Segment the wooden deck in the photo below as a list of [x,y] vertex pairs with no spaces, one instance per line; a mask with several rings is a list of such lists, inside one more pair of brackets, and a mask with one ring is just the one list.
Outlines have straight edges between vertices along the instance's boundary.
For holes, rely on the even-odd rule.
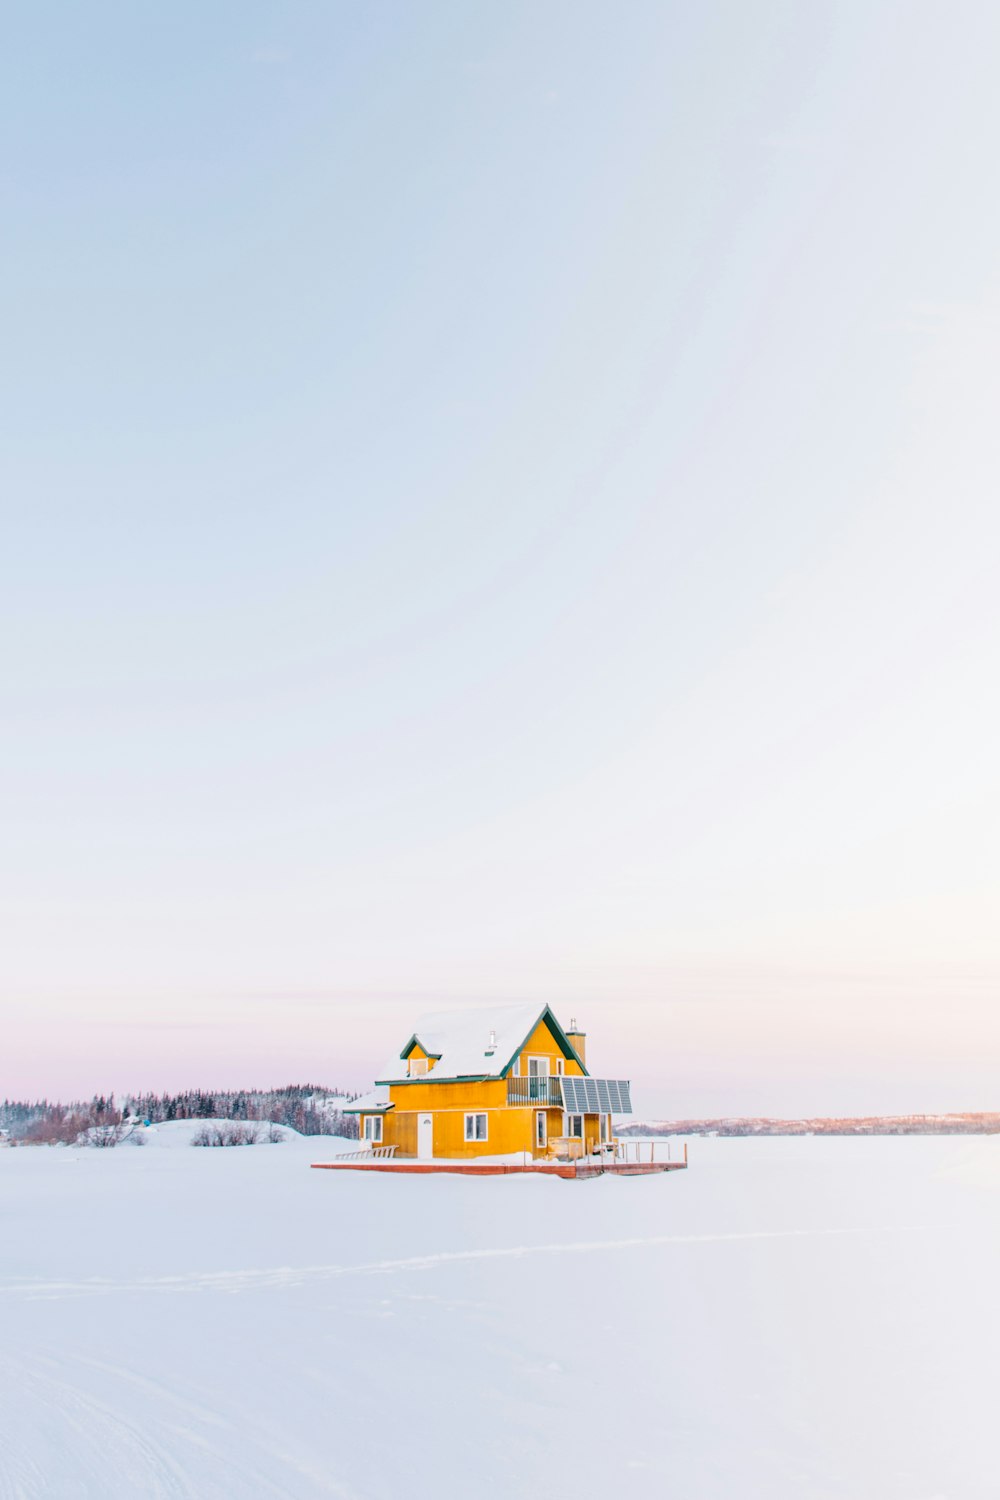
[[631,1176],[655,1174],[686,1169],[688,1161],[603,1161],[590,1159],[561,1162],[487,1163],[441,1159],[428,1161],[386,1159],[363,1161],[352,1155],[352,1160],[311,1163],[312,1169],[341,1171],[359,1171],[392,1174],[449,1174],[475,1176],[538,1174],[552,1176],[567,1180],[586,1180],[605,1175]]

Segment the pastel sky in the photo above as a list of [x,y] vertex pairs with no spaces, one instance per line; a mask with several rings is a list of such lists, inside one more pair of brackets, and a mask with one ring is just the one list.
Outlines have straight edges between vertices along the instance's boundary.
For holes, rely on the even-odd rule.
[[0,933],[0,1096],[315,1080],[360,1087],[422,1010],[536,998],[586,1027],[595,1071],[634,1079],[640,1107],[668,1114],[997,1108],[1000,1037],[1000,590],[1000,90],[1000,10],[993,3],[520,3],[92,4],[8,9],[0,58],[2,161]]

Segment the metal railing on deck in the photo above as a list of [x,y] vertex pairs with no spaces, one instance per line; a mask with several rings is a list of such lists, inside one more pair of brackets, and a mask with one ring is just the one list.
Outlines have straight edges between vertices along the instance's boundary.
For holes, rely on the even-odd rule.
[[549,1153],[557,1159],[582,1162],[602,1162],[620,1166],[660,1165],[687,1161],[687,1144],[683,1143],[679,1154],[673,1154],[669,1140],[647,1140],[615,1138],[608,1142],[598,1142],[588,1138],[586,1141],[576,1137],[549,1137]]
[[364,1145],[355,1151],[339,1153],[336,1158],[337,1162],[377,1159],[390,1159],[394,1157],[397,1149],[396,1143],[391,1145]]
[[[615,1140],[614,1151],[616,1160],[626,1165],[631,1164],[640,1165],[644,1163],[652,1164],[675,1161],[681,1159],[672,1155],[670,1139],[646,1140],[632,1138],[621,1138]],[[686,1143],[683,1147],[683,1158],[686,1162]]]
[[533,1105],[543,1107],[549,1106],[562,1108],[563,1100],[560,1076],[508,1077],[507,1105],[524,1106]]

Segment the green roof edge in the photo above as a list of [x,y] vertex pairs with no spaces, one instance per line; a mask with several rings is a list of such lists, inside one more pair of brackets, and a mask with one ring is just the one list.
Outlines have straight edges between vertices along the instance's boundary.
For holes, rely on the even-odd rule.
[[436,1060],[440,1060],[442,1054],[436,1054],[428,1051],[420,1039],[418,1034],[414,1033],[406,1044],[400,1055],[401,1060],[407,1060],[415,1046],[419,1045],[427,1057]]
[[503,1079],[507,1077],[515,1059],[519,1056],[533,1033],[543,1021],[548,1021],[552,1032],[566,1058],[576,1061],[581,1068],[583,1076],[590,1076],[585,1064],[569,1041],[568,1037],[555,1016],[550,1006],[546,1004],[519,1046],[514,1051],[500,1075]]

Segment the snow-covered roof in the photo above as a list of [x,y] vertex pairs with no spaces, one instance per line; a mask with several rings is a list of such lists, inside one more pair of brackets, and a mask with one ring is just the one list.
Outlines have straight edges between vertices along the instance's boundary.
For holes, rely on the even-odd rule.
[[384,1112],[395,1107],[390,1101],[388,1088],[377,1087],[344,1107],[341,1113],[373,1113]]
[[[501,1076],[549,1008],[537,1003],[428,1014],[419,1019],[402,1057],[394,1057],[377,1076],[379,1083],[398,1082],[410,1077],[405,1059],[415,1041],[427,1054],[438,1059],[428,1077],[429,1081],[475,1077]],[[560,1024],[551,1016],[557,1036],[565,1040]],[[571,1055],[576,1056],[568,1042]]]

